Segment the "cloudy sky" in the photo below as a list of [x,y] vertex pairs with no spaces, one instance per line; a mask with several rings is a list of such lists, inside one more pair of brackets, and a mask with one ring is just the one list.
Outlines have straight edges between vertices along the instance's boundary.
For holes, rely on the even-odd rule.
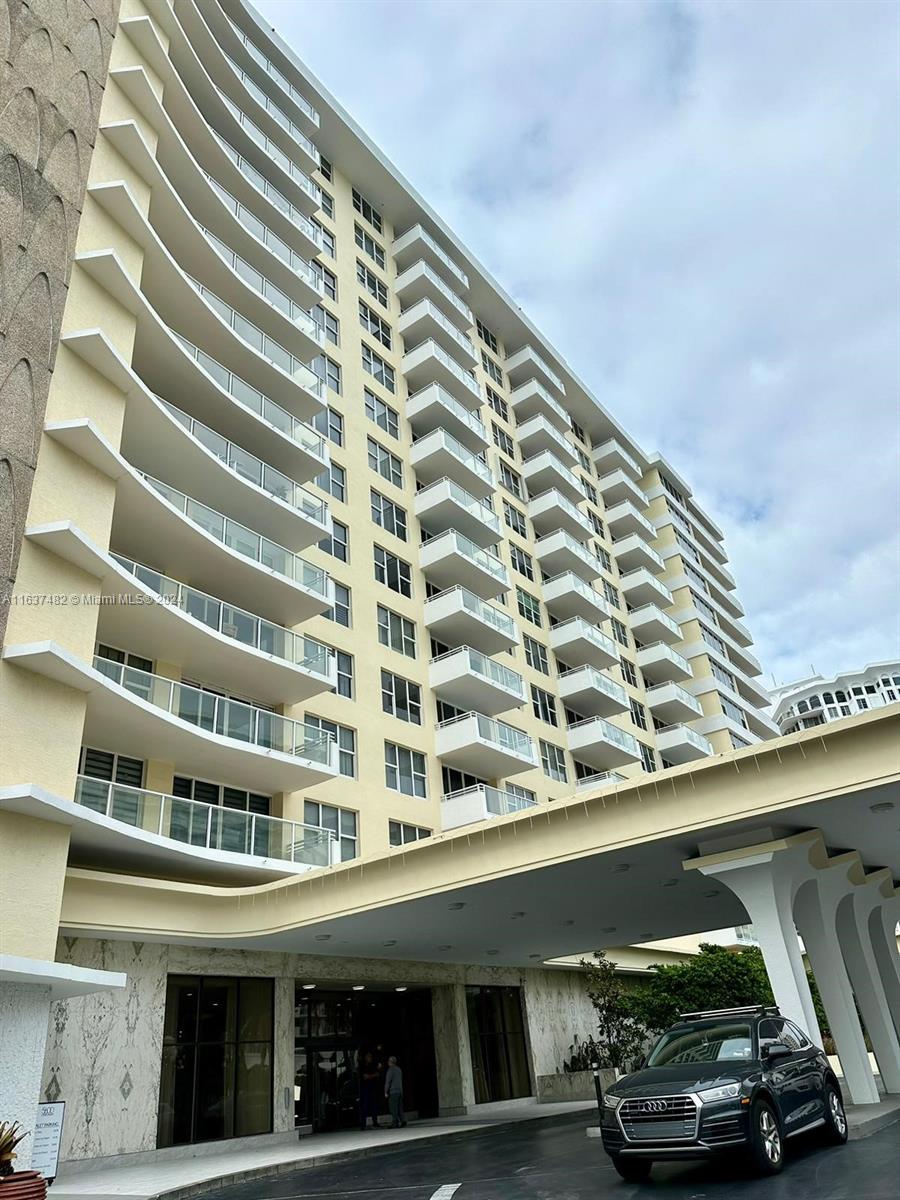
[[767,682],[849,667],[900,654],[900,320],[898,228],[900,120],[898,5],[880,0],[685,3],[443,0],[257,0],[259,8],[645,447],[666,454],[722,526]]

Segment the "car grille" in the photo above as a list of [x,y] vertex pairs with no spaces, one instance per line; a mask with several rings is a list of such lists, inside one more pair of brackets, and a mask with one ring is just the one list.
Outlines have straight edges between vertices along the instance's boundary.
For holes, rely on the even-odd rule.
[[658,1096],[628,1099],[623,1102],[618,1111],[625,1134],[630,1141],[692,1138],[695,1134],[697,1123],[697,1108],[691,1096]]

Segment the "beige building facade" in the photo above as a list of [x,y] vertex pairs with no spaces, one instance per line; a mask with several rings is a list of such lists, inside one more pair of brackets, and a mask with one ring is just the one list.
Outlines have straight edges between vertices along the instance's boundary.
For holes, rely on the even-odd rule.
[[[309,945],[251,944],[230,925],[232,905],[257,914],[281,888],[346,888],[369,861],[427,863],[428,846],[484,851],[491,827],[523,828],[609,789],[658,794],[664,781],[756,749],[775,733],[720,531],[670,464],[641,448],[280,39],[241,0],[125,0],[118,12],[80,10],[90,34],[56,30],[50,5],[13,6],[9,55],[59,42],[57,65],[85,50],[90,103],[63,184],[50,324],[39,336],[45,394],[7,388],[3,423],[14,435],[1,463],[9,592],[0,672],[1,1016],[35,1047],[8,1108],[25,1116],[39,1096],[72,1100],[63,1156],[79,1159],[358,1120],[358,1054],[401,1045],[423,1114],[534,1094],[592,1019],[576,971],[540,964],[587,946],[646,941],[746,920],[742,906],[661,929],[608,924],[562,936],[574,916],[511,957],[489,945],[466,958],[450,940],[398,961],[390,920],[353,948],[324,931]],[[76,914],[85,888],[116,877],[178,906],[206,897],[221,914],[201,935],[166,917],[150,928],[119,923],[115,888],[89,921]],[[13,146],[19,165],[32,155],[23,90]],[[32,254],[53,243],[45,226],[30,224]],[[224,1092],[210,1099],[198,1081],[215,1076]],[[43,176],[61,179],[58,155]]]

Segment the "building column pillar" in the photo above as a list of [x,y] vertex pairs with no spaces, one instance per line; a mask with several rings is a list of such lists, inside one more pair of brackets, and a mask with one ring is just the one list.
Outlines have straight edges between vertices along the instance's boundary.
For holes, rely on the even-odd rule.
[[897,924],[900,919],[900,892],[895,898],[886,900],[882,905],[874,908],[869,917],[869,926],[873,947],[888,1005],[898,1037],[900,1039],[900,952],[897,945]]
[[432,1009],[439,1111],[440,1116],[465,1115],[474,1104],[475,1100],[465,987],[460,983],[432,987]]
[[838,905],[837,930],[841,948],[856,998],[873,1050],[885,1090],[889,1093],[900,1094],[900,1043],[889,1009],[870,934],[869,917],[873,907],[880,907],[882,897],[869,885],[861,883]]
[[846,877],[846,870],[835,867],[819,873],[800,888],[795,899],[795,916],[822,1000],[836,1047],[850,1101],[855,1104],[878,1103],[879,1095],[853,996],[851,984],[837,941],[836,922],[838,903],[852,888]]

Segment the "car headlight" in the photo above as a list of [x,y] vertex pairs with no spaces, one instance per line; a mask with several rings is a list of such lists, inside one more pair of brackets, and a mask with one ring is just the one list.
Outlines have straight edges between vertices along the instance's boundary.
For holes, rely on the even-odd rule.
[[736,1098],[740,1093],[741,1087],[740,1083],[731,1083],[700,1091],[697,1094],[702,1103],[707,1103],[732,1098]]
[[611,1095],[607,1093],[603,1098],[603,1107],[614,1111],[618,1108],[622,1101],[622,1097],[615,1095]]

